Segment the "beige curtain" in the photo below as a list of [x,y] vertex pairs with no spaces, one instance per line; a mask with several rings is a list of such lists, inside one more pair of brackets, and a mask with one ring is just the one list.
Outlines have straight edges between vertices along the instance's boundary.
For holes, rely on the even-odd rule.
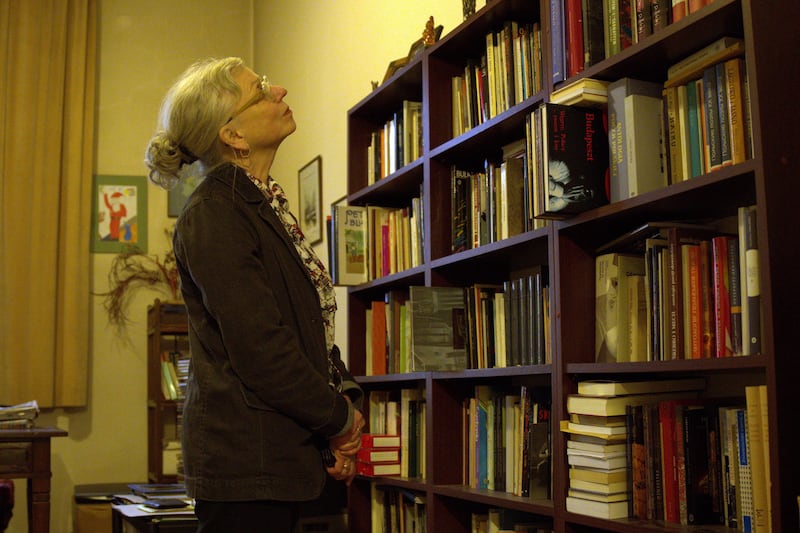
[[90,316],[89,248],[94,137],[97,0],[0,0],[0,403],[12,404],[36,399],[41,407],[86,405],[87,394]]

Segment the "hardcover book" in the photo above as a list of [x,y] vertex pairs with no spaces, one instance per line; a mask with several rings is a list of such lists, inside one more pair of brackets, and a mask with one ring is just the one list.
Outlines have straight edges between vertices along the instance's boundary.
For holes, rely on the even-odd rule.
[[336,267],[334,271],[336,275],[335,283],[339,285],[355,285],[366,282],[368,278],[367,256],[368,230],[367,207],[360,206],[335,205],[333,213],[333,222],[335,234],[335,259]]
[[601,109],[547,103],[542,106],[543,167],[547,172],[547,183],[543,185],[544,211],[540,218],[565,218],[608,203],[609,198],[608,134],[607,113]]
[[467,354],[465,344],[465,306],[463,289],[458,287],[443,287],[411,286],[409,290],[409,297],[411,334],[411,371],[452,370],[462,370],[467,368]]

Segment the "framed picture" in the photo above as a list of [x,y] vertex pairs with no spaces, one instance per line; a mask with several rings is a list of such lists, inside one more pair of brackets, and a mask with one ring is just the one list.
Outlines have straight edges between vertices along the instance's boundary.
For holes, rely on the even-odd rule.
[[317,156],[298,171],[298,188],[300,200],[299,221],[301,230],[309,243],[313,245],[321,241],[323,237],[322,194],[322,161],[321,156]]
[[203,179],[193,165],[184,165],[179,175],[179,181],[172,189],[168,191],[168,217],[178,217],[191,194]]
[[92,230],[91,251],[97,253],[118,253],[129,246],[135,246],[143,252],[147,253],[147,179],[142,176],[112,176],[96,175],[94,179],[92,198]]

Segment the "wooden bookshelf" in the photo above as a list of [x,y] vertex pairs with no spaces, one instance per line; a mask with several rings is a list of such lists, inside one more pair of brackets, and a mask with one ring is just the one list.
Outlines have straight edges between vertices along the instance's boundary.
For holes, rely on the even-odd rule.
[[[348,289],[348,339],[351,369],[367,391],[421,388],[425,390],[427,466],[424,478],[380,480],[382,484],[419,493],[427,502],[427,531],[469,532],[471,512],[492,507],[520,510],[551,522],[554,531],[671,531],[678,525],[636,520],[604,520],[566,512],[567,485],[566,437],[558,430],[560,420],[567,418],[566,395],[576,392],[578,380],[705,376],[716,394],[744,398],[745,385],[768,385],[772,531],[797,531],[800,459],[794,449],[799,439],[793,392],[800,374],[795,358],[800,286],[794,274],[799,257],[796,198],[800,198],[800,136],[794,128],[800,73],[785,59],[798,45],[795,28],[800,16],[800,3],[747,0],[714,0],[711,4],[555,86],[551,82],[550,1],[495,0],[485,6],[358,103],[348,113],[348,202],[355,205],[380,204],[402,205],[422,188],[424,199],[424,265]],[[663,83],[669,66],[724,35],[743,38],[751,95],[753,157],[749,160],[619,202],[613,203],[508,239],[457,253],[450,252],[450,169],[453,164],[475,166],[497,155],[505,144],[525,136],[525,118],[557,88],[584,76],[611,81],[627,76]],[[607,364],[594,363],[594,249],[647,221],[735,217],[738,206],[757,205],[763,340],[761,354],[734,358]],[[500,282],[516,272],[538,264],[548,265],[551,301],[552,364],[510,368],[366,376],[365,310],[386,292],[416,284],[452,286]],[[478,384],[522,384],[550,390],[552,414],[552,500],[535,501],[496,491],[470,489],[462,480],[462,403]],[[510,19],[541,23],[544,89],[455,138],[452,134],[451,78],[479,55],[486,34]],[[380,181],[366,183],[366,152],[370,131],[380,126],[405,98],[423,101],[423,156]],[[350,527],[355,531],[370,531],[370,479],[358,477],[349,490]],[[705,526],[702,530],[729,531],[721,526]]]
[[162,388],[162,353],[176,351],[188,353],[188,317],[183,303],[173,302],[164,302],[157,299],[147,308],[147,340],[148,344],[147,361],[148,465],[148,481],[152,483],[174,483],[179,479],[176,472],[165,471],[164,456],[166,443],[179,441],[181,400],[165,398]]

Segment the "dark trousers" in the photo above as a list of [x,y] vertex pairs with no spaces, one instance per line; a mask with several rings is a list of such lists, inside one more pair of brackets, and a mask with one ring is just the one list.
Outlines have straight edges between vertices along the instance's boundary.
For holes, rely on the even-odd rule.
[[199,520],[198,533],[292,533],[298,518],[297,504],[292,502],[266,501],[224,502],[201,500],[195,500],[195,514]]

